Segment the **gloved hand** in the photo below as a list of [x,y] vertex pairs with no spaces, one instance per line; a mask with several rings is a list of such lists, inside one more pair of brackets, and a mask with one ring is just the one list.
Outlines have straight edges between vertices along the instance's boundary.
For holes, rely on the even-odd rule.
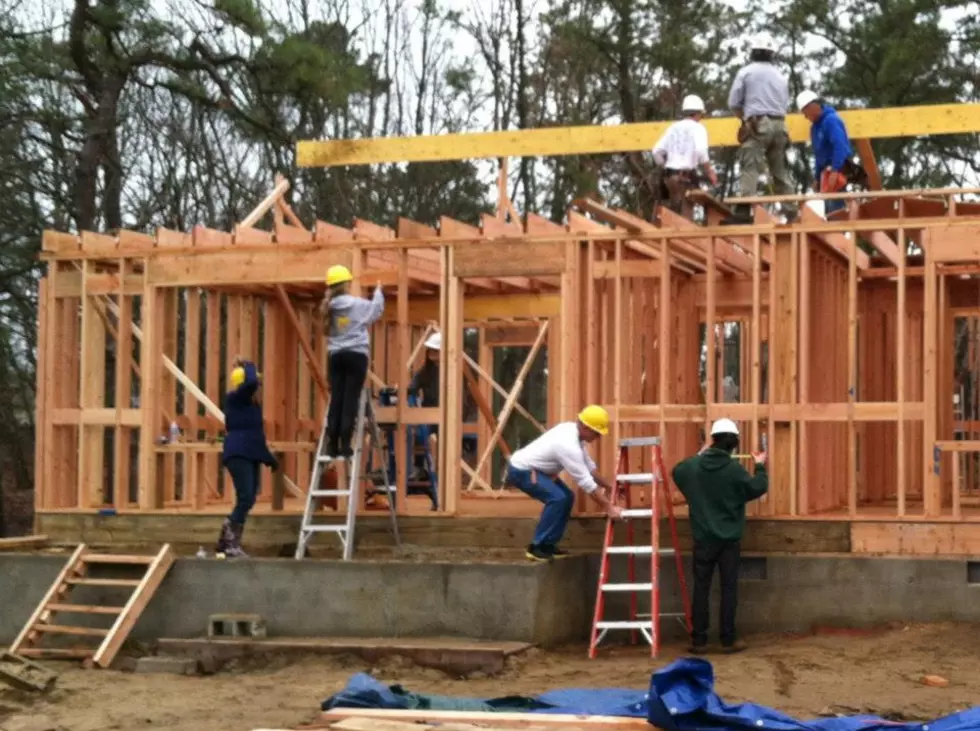
[[827,193],[835,193],[845,190],[847,183],[847,178],[842,172],[833,170],[828,168],[822,172],[820,180],[820,192]]

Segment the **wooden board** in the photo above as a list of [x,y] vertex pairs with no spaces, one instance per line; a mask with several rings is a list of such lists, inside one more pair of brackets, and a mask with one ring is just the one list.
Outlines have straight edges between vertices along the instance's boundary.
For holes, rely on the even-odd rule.
[[157,257],[147,261],[147,279],[151,284],[161,286],[176,286],[305,282],[322,284],[327,267],[339,264],[351,268],[353,255],[352,250],[332,247],[316,249],[306,248],[293,250],[284,247],[278,250],[228,252],[224,250],[176,257]]
[[975,556],[980,553],[980,524],[947,522],[936,523],[924,522],[894,523],[870,522],[855,522],[850,527],[853,553],[895,556]]
[[356,709],[337,709],[325,712],[320,717],[320,722],[334,722],[352,718],[363,718],[380,720],[431,723],[466,723],[491,724],[497,728],[526,728],[532,724],[550,728],[587,727],[613,730],[624,729],[642,729],[648,731],[652,728],[646,719],[637,719],[603,716],[585,716],[558,714],[498,713]]
[[562,273],[567,269],[566,252],[567,248],[564,243],[511,241],[497,239],[491,242],[470,243],[464,246],[455,247],[453,275],[459,277],[536,276]]

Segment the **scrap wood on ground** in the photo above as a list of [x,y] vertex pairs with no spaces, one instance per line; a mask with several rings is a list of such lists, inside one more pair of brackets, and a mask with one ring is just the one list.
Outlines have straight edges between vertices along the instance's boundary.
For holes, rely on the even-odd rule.
[[494,731],[513,728],[532,729],[625,729],[658,728],[667,731],[701,731],[705,729],[768,729],[776,731],[965,731],[980,731],[980,707],[975,707],[929,722],[897,722],[864,714],[802,721],[768,707],[750,703],[728,705],[714,691],[714,672],[711,663],[701,659],[683,658],[652,674],[649,692],[617,689],[572,689],[555,691],[534,697],[514,696],[485,700],[410,693],[399,686],[385,686],[364,673],[353,676],[345,689],[323,702],[323,713],[316,722],[296,729],[337,729],[343,731],[415,731],[438,728],[442,731]]

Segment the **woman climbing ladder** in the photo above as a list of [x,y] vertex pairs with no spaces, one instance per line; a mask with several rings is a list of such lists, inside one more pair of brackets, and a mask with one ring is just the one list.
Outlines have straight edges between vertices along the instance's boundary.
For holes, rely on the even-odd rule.
[[384,310],[384,298],[380,283],[376,286],[371,300],[350,295],[347,290],[354,277],[345,266],[336,265],[329,268],[326,275],[327,290],[321,305],[321,311],[327,322],[329,364],[328,373],[331,391],[327,423],[327,455],[334,459],[345,459],[353,455],[351,441],[357,417],[359,401],[369,367],[370,342],[369,327],[380,318]]

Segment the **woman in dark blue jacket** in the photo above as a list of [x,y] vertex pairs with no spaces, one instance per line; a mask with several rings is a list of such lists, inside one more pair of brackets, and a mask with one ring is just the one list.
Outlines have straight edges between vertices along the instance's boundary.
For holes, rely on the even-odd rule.
[[224,406],[226,435],[224,444],[222,461],[231,476],[236,494],[236,502],[232,513],[225,519],[215,551],[233,557],[247,557],[241,546],[245,522],[249,512],[255,503],[260,485],[260,464],[268,465],[274,472],[279,465],[269,450],[265,438],[261,403],[258,393],[261,385],[255,364],[237,357],[230,378],[230,389],[226,396]]

